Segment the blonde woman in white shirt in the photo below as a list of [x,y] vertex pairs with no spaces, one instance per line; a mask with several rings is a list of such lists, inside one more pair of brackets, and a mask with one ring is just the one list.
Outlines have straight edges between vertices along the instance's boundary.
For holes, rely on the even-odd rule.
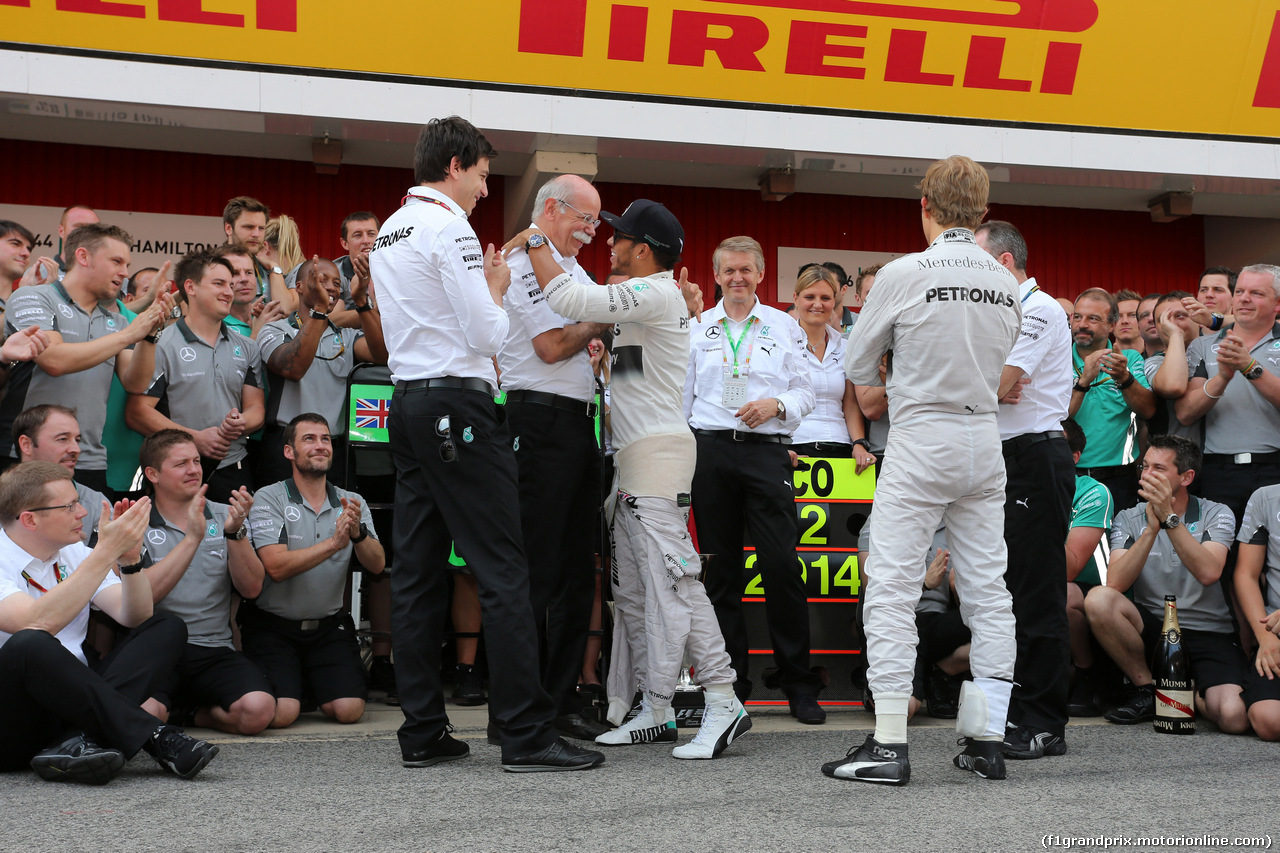
[[798,278],[795,290],[795,317],[807,339],[804,357],[817,402],[815,409],[804,417],[794,434],[791,450],[801,456],[853,458],[859,474],[878,460],[868,450],[864,420],[855,398],[853,385],[846,379],[844,371],[845,339],[828,322],[835,308],[838,283],[834,272],[815,263],[804,269]]

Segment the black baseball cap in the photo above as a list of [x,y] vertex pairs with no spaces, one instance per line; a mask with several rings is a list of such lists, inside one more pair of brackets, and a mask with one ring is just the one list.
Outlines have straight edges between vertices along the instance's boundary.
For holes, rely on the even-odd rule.
[[655,247],[680,254],[683,250],[684,231],[676,217],[663,204],[647,199],[639,199],[630,203],[621,216],[602,211],[600,217],[618,232],[635,238]]

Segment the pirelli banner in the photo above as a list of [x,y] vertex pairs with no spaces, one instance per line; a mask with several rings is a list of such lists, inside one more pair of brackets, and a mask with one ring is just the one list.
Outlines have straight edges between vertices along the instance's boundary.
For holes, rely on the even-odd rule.
[[1168,134],[1270,138],[1280,135],[1280,0],[959,0],[474,0],[460,7],[419,0],[383,0],[358,8],[340,0],[0,0],[0,29],[9,43],[34,43],[52,50],[84,49],[129,55],[158,55],[244,67],[275,66],[371,76],[403,76],[586,95],[794,107],[815,111],[946,117],[990,122],[1137,130]]

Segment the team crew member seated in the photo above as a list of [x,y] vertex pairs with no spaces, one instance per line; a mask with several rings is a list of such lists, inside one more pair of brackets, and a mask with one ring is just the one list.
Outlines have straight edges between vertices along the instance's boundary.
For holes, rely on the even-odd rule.
[[[605,324],[570,322],[550,309],[527,255],[519,249],[508,257],[513,282],[503,298],[511,327],[497,357],[519,475],[524,550],[529,563],[531,600],[539,630],[543,685],[556,705],[556,728],[564,734],[591,740],[610,729],[582,716],[576,686],[585,650],[594,592],[596,531],[599,527],[600,459],[595,434],[595,381],[587,346],[611,327]],[[546,183],[535,196],[533,224],[549,238],[556,263],[581,284],[594,284],[575,258],[581,248],[591,242],[599,222],[600,200],[597,191],[582,177],[565,174]]]
[[[46,404],[29,409],[19,414],[13,424],[14,445],[18,448],[21,462],[37,460],[60,464],[74,474],[80,451],[81,434],[74,410],[54,404]],[[85,509],[86,515],[82,522],[82,541],[90,547],[94,546],[103,501],[107,500],[105,495],[73,480],[81,506]]]
[[243,487],[232,493],[230,506],[207,501],[201,481],[200,455],[188,432],[163,429],[144,440],[140,461],[153,498],[145,544],[152,564],[147,571],[157,609],[180,617],[186,623],[188,637],[176,668],[156,681],[146,707],[162,720],[178,709],[195,709],[194,724],[242,735],[258,734],[272,721],[276,709],[269,682],[258,668],[233,646],[230,621],[232,586],[245,598],[255,598],[262,589],[263,569],[248,537],[247,514],[254,501]]
[[814,409],[815,399],[803,354],[808,339],[791,316],[760,303],[755,292],[764,275],[763,250],[751,237],[731,237],[721,242],[712,256],[715,278],[724,295],[720,303],[691,325],[688,370],[683,393],[683,409],[698,442],[692,494],[699,549],[710,555],[703,581],[714,606],[737,677],[735,691],[742,701],[751,695],[747,633],[742,611],[744,535],[749,530],[766,593],[766,616],[781,688],[789,700],[791,714],[807,724],[822,724],[826,715],[815,699],[822,686],[820,677],[809,669],[810,638],[807,600],[796,551],[797,532],[789,444],[797,425]]
[[[0,477],[0,693],[0,771],[14,771],[28,764],[45,780],[105,784],[142,748],[164,767],[182,778],[193,778],[217,753],[219,748],[188,737],[177,727],[163,725],[140,707],[153,680],[176,664],[186,634],[180,619],[153,614],[152,597],[140,555],[150,500],[104,508],[98,545],[91,551],[79,541],[85,514],[66,468],[53,462],[35,461],[18,465]],[[117,641],[112,654],[91,670],[82,651],[91,605],[133,630]]]
[[[1085,606],[1091,628],[1103,648],[1136,688],[1132,699],[1104,715],[1112,723],[1131,724],[1154,719],[1157,699],[1149,662],[1160,642],[1165,595],[1176,594],[1179,624],[1197,694],[1197,709],[1227,733],[1241,733],[1249,727],[1242,693],[1247,668],[1220,580],[1235,530],[1235,518],[1227,506],[1190,495],[1187,490],[1200,470],[1201,452],[1190,440],[1175,436],[1153,436],[1144,459],[1138,494],[1145,501],[1116,515],[1111,534],[1112,551],[1105,586],[1096,587],[1086,595]],[[1132,601],[1124,595],[1132,589]]]
[[[1262,740],[1280,741],[1280,638],[1267,630],[1268,615],[1280,614],[1280,484],[1257,489],[1248,501],[1238,537],[1239,553],[1233,580],[1239,610],[1258,644],[1252,667],[1247,671],[1243,697],[1251,727]],[[1265,588],[1259,583],[1265,577]]]
[[286,426],[284,452],[292,467],[293,477],[261,488],[254,497],[249,523],[266,576],[257,600],[243,603],[239,612],[244,653],[260,667],[270,680],[277,703],[272,728],[286,727],[297,719],[304,696],[313,698],[325,715],[342,723],[355,723],[363,716],[367,693],[359,649],[350,615],[342,610],[345,588],[350,577],[352,552],[366,570],[379,574],[386,562],[369,510],[358,494],[334,487],[326,478],[334,457],[329,426],[321,414],[303,412]]
[[415,151],[415,185],[383,226],[370,258],[396,390],[392,399],[388,433],[397,475],[393,538],[393,553],[419,555],[419,561],[400,559],[392,576],[392,629],[398,689],[405,720],[398,733],[403,764],[418,768],[468,756],[469,745],[450,736],[440,677],[440,645],[449,601],[447,567],[452,539],[478,580],[491,681],[490,710],[502,734],[502,765],[511,772],[589,769],[603,762],[604,755],[564,742],[553,729],[554,707],[539,678],[536,626],[529,598],[528,567],[522,547],[516,465],[505,415],[494,403],[492,359],[508,333],[509,320],[501,305],[511,274],[500,254],[484,250],[466,218],[486,193],[489,161],[497,152],[475,127],[457,116],[432,121],[421,131]]
[[200,250],[187,254],[177,265],[175,280],[180,282],[180,299],[187,304],[186,316],[162,334],[156,350],[154,378],[144,394],[131,394],[125,410],[129,427],[146,436],[164,429],[179,429],[187,432],[199,449],[211,500],[226,501],[240,487],[252,488],[252,477],[246,462],[246,438],[264,423],[264,398],[258,377],[260,369],[258,343],[229,328],[224,321],[231,306],[233,267],[214,250]]
[[[293,475],[284,451],[286,426],[301,413],[318,413],[328,424],[341,424],[348,379],[357,362],[386,363],[386,353],[380,315],[369,300],[367,260],[360,256],[365,275],[356,277],[352,297],[361,329],[339,328],[330,319],[330,314],[339,306],[340,290],[338,268],[328,260],[314,259],[304,262],[298,273],[299,312],[265,326],[258,337],[269,392],[259,482],[272,484]],[[346,440],[344,430],[333,437],[330,481],[345,483],[346,463]]]
[[613,524],[613,589],[618,621],[625,627],[632,667],[615,666],[610,678],[610,718],[619,723],[632,696],[632,675],[643,695],[641,712],[624,725],[595,739],[598,744],[620,745],[676,741],[677,735],[672,700],[686,650],[705,692],[705,711],[699,731],[691,742],[672,749],[677,759],[713,759],[752,725],[733,689],[735,676],[713,608],[697,575],[701,566],[687,529],[689,498],[697,444],[689,433],[681,399],[689,357],[689,315],[684,293],[685,272],[677,285],[671,273],[683,250],[684,232],[676,217],[661,204],[643,198],[630,204],[622,215],[600,214],[616,231],[611,240],[611,275],[627,278],[602,287],[581,284],[556,263],[545,234],[530,228],[508,241],[505,250],[523,244],[553,311],[581,322],[616,321],[611,389],[612,425],[618,472],[617,510]]
[[90,487],[106,493],[107,452],[102,439],[113,370],[130,393],[141,393],[149,382],[153,367],[155,337],[173,306],[172,298],[164,293],[131,323],[114,310],[114,301],[128,271],[132,237],[120,227],[89,223],[73,230],[67,238],[64,251],[70,265],[64,281],[19,288],[6,305],[6,330],[11,337],[19,329],[36,324],[48,338],[48,345],[33,362],[24,362],[12,370],[0,409],[0,451],[17,459],[17,450],[10,443],[12,422],[21,411],[42,404],[75,402],[82,431],[82,444],[76,479]]
[[1064,754],[1070,672],[1069,632],[1066,611],[1066,559],[1063,544],[1068,536],[1076,472],[1061,424],[1067,413],[1073,382],[1070,327],[1057,303],[1027,273],[1027,244],[1017,228],[1006,221],[983,222],[975,234],[977,243],[1018,280],[1022,322],[1020,332],[1003,370],[998,395],[1002,402],[997,415],[1007,476],[1004,536],[1009,555],[1005,581],[1013,600],[1018,654],[1009,718],[1017,726],[1005,739],[1005,755],[1019,760]]
[[1005,475],[996,414],[1001,373],[1019,332],[1020,316],[1017,279],[977,245],[973,233],[985,212],[989,188],[987,172],[968,157],[956,156],[931,164],[921,184],[921,222],[930,248],[888,263],[877,275],[875,288],[862,311],[846,357],[847,376],[858,386],[877,383],[881,358],[893,348],[886,384],[892,424],[873,511],[875,562],[864,611],[869,663],[868,680],[876,705],[876,731],[843,758],[823,765],[823,773],[838,778],[903,785],[910,779],[906,726],[917,635],[913,612],[922,592],[925,553],[941,520],[946,524],[962,613],[972,633],[971,666],[974,681],[963,684],[956,727],[967,745],[954,764],[986,778],[1004,778],[1003,740],[1016,654],[1011,598],[1003,580],[1008,554],[1002,535]]

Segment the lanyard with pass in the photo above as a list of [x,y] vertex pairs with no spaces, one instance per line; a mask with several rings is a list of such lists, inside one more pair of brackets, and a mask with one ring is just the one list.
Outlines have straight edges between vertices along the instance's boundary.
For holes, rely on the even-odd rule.
[[[28,584],[38,590],[42,593],[47,594],[49,590],[36,581],[25,569],[21,573]],[[62,564],[59,562],[54,564],[55,585],[60,584],[65,578],[65,571]]]
[[[736,341],[734,341],[728,325],[727,319],[722,317],[719,321],[723,329],[725,339],[733,355],[733,365],[729,365],[728,355],[722,343],[723,377],[722,405],[735,410],[739,409],[747,400],[747,385],[750,359],[754,348],[755,330],[758,318],[752,315]],[[749,333],[750,337],[745,357],[739,365],[739,355],[742,345]]]

